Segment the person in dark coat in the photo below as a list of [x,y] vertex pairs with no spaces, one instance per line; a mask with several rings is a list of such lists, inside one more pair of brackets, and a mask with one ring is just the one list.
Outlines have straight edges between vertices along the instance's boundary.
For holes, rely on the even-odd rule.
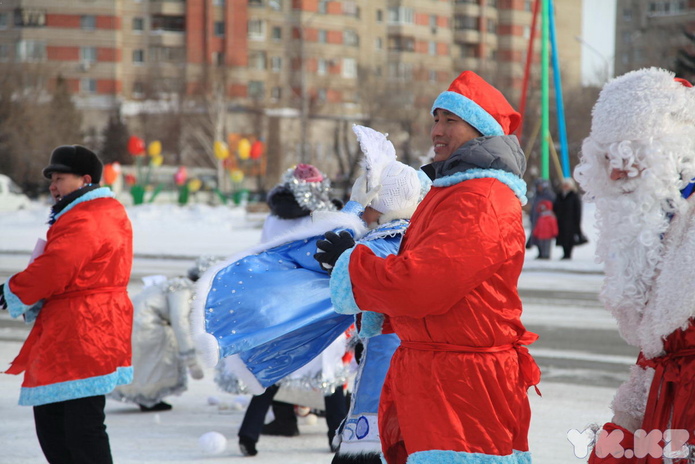
[[578,194],[576,185],[573,179],[569,178],[565,178],[562,182],[560,192],[558,193],[553,205],[553,210],[557,219],[559,232],[556,241],[556,245],[563,248],[563,260],[570,260],[574,246],[578,245],[586,241],[581,229],[581,219],[582,207],[580,195]]

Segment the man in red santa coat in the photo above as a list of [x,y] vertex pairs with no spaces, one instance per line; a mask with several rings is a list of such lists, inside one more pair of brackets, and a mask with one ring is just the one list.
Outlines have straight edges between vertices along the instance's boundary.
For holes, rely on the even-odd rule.
[[[695,331],[692,321],[695,314],[695,282],[692,271],[695,265],[695,219],[692,193],[695,174],[695,89],[668,70],[650,68],[631,72],[606,83],[593,109],[591,132],[583,143],[581,161],[575,170],[575,177],[586,193],[585,200],[596,203],[596,221],[599,233],[596,255],[605,265],[605,281],[599,297],[617,320],[621,336],[630,344],[640,348],[640,355],[628,379],[618,390],[612,405],[613,421],[604,425],[589,463],[679,463],[692,461],[679,459],[689,455],[688,445],[694,445],[695,414]],[[670,435],[669,429],[682,431]],[[664,440],[672,442],[668,448]],[[654,446],[643,446],[653,441]]]
[[431,134],[435,155],[433,163],[422,168],[434,184],[415,212],[397,255],[379,259],[368,247],[353,244],[348,234],[327,234],[316,258],[332,271],[331,286],[333,301],[345,301],[339,311],[347,313],[368,310],[384,313],[402,342],[392,359],[382,393],[378,416],[384,460],[389,464],[474,463],[531,463],[527,437],[531,415],[526,389],[540,381],[540,371],[524,345],[532,343],[538,336],[527,331],[521,322],[522,306],[516,286],[524,262],[525,240],[521,207],[526,201],[526,185],[522,179],[526,164],[524,155],[513,133],[521,118],[500,92],[474,73],[467,71],[458,76],[446,92],[439,95],[431,108],[434,119]]

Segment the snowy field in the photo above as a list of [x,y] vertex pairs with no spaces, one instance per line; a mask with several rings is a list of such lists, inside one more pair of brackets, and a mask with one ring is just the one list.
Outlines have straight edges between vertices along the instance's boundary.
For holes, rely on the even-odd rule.
[[[107,405],[107,423],[114,459],[117,464],[154,463],[230,463],[244,459],[260,464],[272,463],[297,464],[330,463],[332,456],[328,448],[325,422],[321,417],[313,424],[310,419],[300,419],[301,436],[290,438],[262,436],[258,444],[259,454],[252,458],[243,458],[238,449],[236,435],[248,397],[235,397],[217,390],[210,369],[202,381],[189,381],[189,390],[180,396],[168,398],[174,410],[160,413],[141,413],[135,406],[108,400]],[[258,243],[263,216],[247,214],[243,208],[161,205],[142,205],[128,209],[134,228],[136,264],[130,292],[137,292],[141,285],[139,278],[149,274],[178,275],[190,266],[196,257],[202,255],[226,256]],[[592,423],[600,424],[610,419],[609,404],[616,389],[556,382],[540,382],[543,398],[530,393],[533,415],[530,438],[530,447],[536,464],[572,464],[586,462],[581,446],[576,451],[566,436],[572,430],[582,430]],[[549,289],[596,293],[601,285],[601,267],[593,262],[594,231],[591,224],[592,212],[589,207],[585,213],[584,230],[591,242],[577,249],[573,261],[558,261],[562,250],[554,248],[552,261],[535,261],[536,251],[529,249],[520,289]],[[45,462],[35,436],[31,408],[16,406],[21,378],[0,374],[0,435],[3,446],[0,452],[0,464],[31,464]],[[46,205],[36,205],[32,209],[10,213],[0,213],[0,282],[25,266],[37,238],[45,236],[47,212]],[[525,323],[557,327],[612,330],[616,325],[609,314],[599,308],[587,308],[580,314],[567,308],[541,304],[526,304],[524,319]],[[0,370],[17,354],[28,330],[2,313],[0,317]],[[221,455],[206,455],[199,446],[198,437],[211,430],[221,433],[229,440],[226,450]],[[563,356],[588,357],[586,352],[567,352]],[[530,347],[531,352],[545,356],[554,356]],[[630,359],[618,359],[626,368]]]

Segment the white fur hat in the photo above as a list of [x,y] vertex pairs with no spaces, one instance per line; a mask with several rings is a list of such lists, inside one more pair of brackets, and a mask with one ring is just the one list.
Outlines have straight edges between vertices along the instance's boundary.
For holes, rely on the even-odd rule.
[[608,82],[603,88],[592,112],[591,138],[597,142],[607,144],[628,140],[641,140],[655,137],[660,138],[681,131],[684,125],[695,125],[695,88],[691,88],[690,84],[680,79],[675,79],[675,73],[655,67],[629,72]]
[[379,181],[381,188],[378,194],[372,201],[370,206],[376,210],[382,213],[381,224],[393,219],[406,219],[411,217],[417,206],[420,199],[422,186],[417,171],[411,167],[394,160],[385,165],[381,173]]

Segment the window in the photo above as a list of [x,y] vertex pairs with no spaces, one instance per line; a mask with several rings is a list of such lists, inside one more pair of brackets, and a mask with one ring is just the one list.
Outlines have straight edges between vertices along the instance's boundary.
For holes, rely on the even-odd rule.
[[97,61],[97,51],[96,47],[86,46],[80,47],[80,60],[84,63],[93,63]]
[[498,33],[497,32],[496,22],[493,19],[489,18],[487,20],[487,32],[494,34]]
[[399,51],[404,52],[413,52],[415,49],[415,40],[413,37],[397,36],[390,36],[389,39],[389,50]]
[[212,63],[213,63],[218,66],[223,66],[224,62],[225,56],[223,52],[212,52]]
[[0,13],[0,29],[7,29],[9,22],[9,17],[8,13]]
[[326,14],[327,12],[327,6],[328,0],[319,0],[318,5],[318,12],[322,14]]
[[154,31],[179,32],[185,32],[185,16],[153,15],[152,20],[151,29]]
[[428,44],[428,54],[431,55],[436,55],[437,53],[437,43],[433,41],[430,41]]
[[134,97],[143,97],[144,95],[144,86],[143,82],[139,81],[134,81],[133,84],[132,89],[132,93]]
[[148,58],[150,62],[181,62],[185,61],[186,56],[184,47],[173,47],[155,46],[150,48],[148,54]]
[[135,31],[144,31],[144,18],[140,17],[134,17],[132,21],[132,30]]
[[80,91],[84,93],[96,93],[97,89],[96,80],[92,78],[84,78],[80,79]]
[[381,37],[377,37],[375,40],[375,49],[379,50],[383,49],[383,40]]
[[271,98],[274,100],[280,100],[282,96],[282,88],[280,87],[273,87],[271,90]]
[[218,6],[225,6],[225,0],[213,0],[213,5]]
[[16,49],[16,56],[18,61],[43,61],[46,57],[46,47],[45,42],[25,40],[17,42]]
[[322,88],[317,90],[317,100],[320,102],[325,102],[327,98],[327,92],[325,88]]
[[214,24],[214,35],[220,37],[225,35],[225,25],[224,21],[216,21]]
[[96,28],[96,17],[93,15],[82,15],[80,19],[80,28],[88,30],[92,30]]
[[271,9],[277,11],[282,11],[282,0],[269,0],[268,4]]
[[470,16],[460,15],[455,15],[454,20],[454,30],[478,30],[478,18]]
[[249,81],[248,88],[248,93],[249,97],[256,99],[262,99],[264,96],[264,82],[260,81]]
[[319,58],[317,62],[317,74],[322,76],[327,74],[328,68],[328,64],[327,60],[323,58]]
[[266,70],[266,53],[262,51],[251,51],[249,54],[249,68],[251,69],[262,70]]
[[39,9],[17,8],[14,11],[14,25],[20,27],[41,27],[45,26],[46,14],[45,10]]
[[132,59],[133,63],[143,63],[144,61],[144,50],[140,49],[134,49],[132,55]]
[[254,7],[264,6],[263,5],[263,0],[248,0],[248,5]]
[[357,66],[355,58],[343,58],[342,76],[346,78],[356,78],[357,74]]
[[430,70],[429,73],[428,78],[429,82],[434,83],[438,82],[437,81],[437,71]]
[[435,15],[430,15],[429,18],[429,25],[432,32],[432,33],[436,33],[437,27],[437,16]]
[[383,21],[383,10],[380,9],[376,11],[376,20],[378,23],[382,23]]
[[271,58],[271,70],[274,72],[281,72],[282,70],[282,58],[276,56]]
[[321,43],[327,43],[327,31],[325,30],[319,30],[318,33],[318,42]]
[[459,55],[462,58],[476,58],[478,53],[477,50],[477,46],[474,44],[464,44],[460,46],[460,50]]
[[7,44],[0,44],[0,62],[9,61],[10,57],[10,46]]
[[344,45],[349,46],[359,46],[359,37],[355,30],[346,29],[348,30],[343,31],[343,39]]
[[278,41],[282,39],[282,28],[279,26],[273,26],[271,35],[273,40],[277,40]]
[[630,8],[624,8],[623,11],[623,19],[625,22],[629,22],[632,21],[632,9]]
[[251,40],[265,40],[265,21],[258,19],[252,19],[248,21],[248,38]]
[[391,7],[388,9],[389,19],[389,23],[394,24],[414,24],[414,12],[412,8],[396,7]]

